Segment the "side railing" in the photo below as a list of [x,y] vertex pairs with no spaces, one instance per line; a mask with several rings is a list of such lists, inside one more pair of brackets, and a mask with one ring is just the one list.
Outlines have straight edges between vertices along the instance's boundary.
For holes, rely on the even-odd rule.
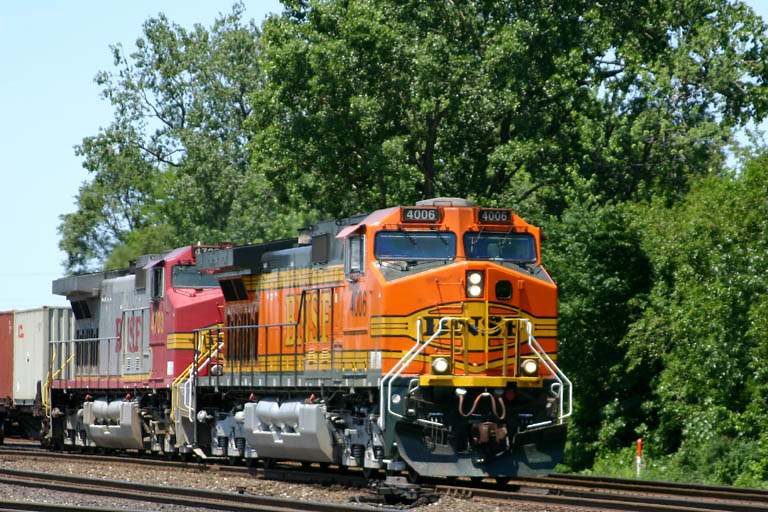
[[[113,358],[112,351],[113,346],[112,342],[118,340],[117,336],[110,337],[84,338],[69,340],[56,340],[48,342],[49,359],[48,369],[41,393],[41,400],[45,415],[50,419],[51,405],[50,395],[53,382],[57,380],[77,381],[89,379],[109,380],[120,376],[120,358],[119,354]],[[104,344],[106,355],[102,357],[102,344]],[[57,361],[63,361],[57,368]],[[111,372],[114,365],[115,371]]]
[[71,354],[68,358],[57,370],[53,371],[53,370],[57,355],[57,351],[52,351],[49,367],[43,387],[41,400],[44,410],[45,417],[49,419],[51,418],[51,407],[50,390],[52,381],[57,379],[57,378],[66,367],[75,357],[75,353]]
[[[447,322],[451,322],[451,329],[454,330],[454,321],[463,321],[462,329],[467,329],[467,323],[470,319],[466,317],[442,317],[439,321],[435,333],[423,343],[421,341],[421,325],[422,321],[420,317],[416,323],[416,332],[417,330],[416,342],[411,348],[389,371],[382,379],[380,385],[380,412],[378,422],[381,430],[386,429],[386,411],[397,417],[403,418],[403,416],[391,410],[392,394],[392,382],[399,377],[415,358],[427,348],[438,336],[442,334],[444,327]],[[421,419],[418,421],[434,426],[442,426],[442,424],[428,420]]]
[[[195,341],[193,362],[172,382],[172,419],[177,422],[176,411],[193,421],[196,413],[195,400],[195,389],[198,375],[218,357],[232,365],[236,364],[242,372],[241,360],[234,361],[227,347],[227,333],[235,331],[251,329],[262,332],[265,353],[260,355],[270,357],[269,329],[278,329],[280,334],[277,341],[280,347],[276,355],[280,358],[277,363],[278,369],[276,373],[283,373],[283,358],[293,358],[293,372],[298,378],[299,370],[298,358],[304,355],[303,349],[299,352],[299,338],[305,346],[307,336],[305,332],[308,314],[316,315],[315,325],[320,325],[320,305],[316,311],[309,311],[307,304],[309,293],[333,292],[340,285],[329,285],[302,289],[298,307],[296,313],[295,322],[225,326],[201,328],[194,331]],[[284,333],[288,329],[293,329],[293,352],[283,352],[283,346],[285,338]],[[331,299],[329,315],[330,324],[329,331],[329,344],[333,343],[334,323],[334,307],[335,301]],[[259,372],[267,378],[274,371],[267,362]],[[259,356],[255,346],[252,352],[255,361]],[[221,377],[221,374],[208,373],[214,377]],[[253,341],[258,344],[258,335]]]
[[[542,363],[547,370],[551,373],[559,386],[557,393],[559,400],[559,414],[558,421],[561,423],[566,418],[572,415],[573,409],[573,394],[572,383],[541,346],[533,335],[533,324],[528,319],[520,318],[519,321],[525,326],[528,337],[528,344],[532,351]],[[568,406],[568,412],[564,411],[564,396],[567,391],[568,397],[567,404]],[[527,428],[532,428],[543,425],[548,422],[538,424],[530,425]]]

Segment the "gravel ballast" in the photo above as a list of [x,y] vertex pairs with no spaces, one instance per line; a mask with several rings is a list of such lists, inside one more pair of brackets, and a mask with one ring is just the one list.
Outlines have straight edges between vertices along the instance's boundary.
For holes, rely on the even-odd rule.
[[[329,503],[358,504],[388,510],[407,506],[389,507],[371,502],[372,496],[363,489],[347,489],[340,486],[326,486],[299,484],[257,478],[252,476],[226,475],[213,469],[201,468],[168,469],[143,467],[138,465],[71,461],[65,462],[23,458],[5,458],[0,455],[0,465],[9,468],[32,471],[85,476],[114,480],[147,483],[166,486],[200,488]],[[127,510],[165,511],[179,510],[173,506],[118,498],[52,491],[22,486],[0,484],[0,496],[9,501],[54,503],[62,505],[119,508]],[[409,508],[416,512],[427,512],[458,511],[464,512],[541,511],[565,512],[573,509],[562,507],[544,507],[540,505],[495,502],[490,500],[464,499],[442,496],[437,502]]]

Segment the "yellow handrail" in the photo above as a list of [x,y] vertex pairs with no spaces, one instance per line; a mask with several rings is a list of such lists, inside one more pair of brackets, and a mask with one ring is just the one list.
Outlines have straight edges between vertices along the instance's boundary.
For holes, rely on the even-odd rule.
[[52,356],[51,361],[49,364],[49,370],[47,374],[45,383],[43,387],[41,400],[44,408],[46,418],[50,419],[50,412],[51,406],[49,398],[50,386],[51,382],[55,379],[72,360],[75,356],[75,354],[71,355],[58,370],[52,374],[51,373],[57,355],[55,351]]
[[[199,341],[197,342],[198,356],[188,367],[175,378],[172,384],[172,397],[171,418],[173,422],[177,422],[176,415],[176,409],[183,412],[190,411],[180,403],[180,394],[179,389],[182,383],[189,378],[194,368],[201,364],[214,354],[213,353],[220,349],[220,343],[215,343],[208,347],[202,346],[204,338],[201,331],[195,333]],[[208,329],[209,332],[217,327]]]

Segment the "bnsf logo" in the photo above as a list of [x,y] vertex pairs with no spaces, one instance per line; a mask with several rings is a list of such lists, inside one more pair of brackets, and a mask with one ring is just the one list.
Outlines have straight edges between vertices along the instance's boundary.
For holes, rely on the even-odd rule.
[[[498,316],[490,316],[487,327],[483,316],[472,316],[469,331],[470,337],[479,336],[483,336],[482,332],[488,332],[494,337],[502,338],[504,334],[500,328],[503,318]],[[421,333],[423,337],[430,337],[435,334],[441,316],[426,316],[422,318]],[[508,338],[513,338],[516,332],[517,322],[506,322],[506,334]],[[457,337],[461,334],[462,326],[458,324],[455,327]],[[445,328],[439,337],[447,337],[451,334]]]

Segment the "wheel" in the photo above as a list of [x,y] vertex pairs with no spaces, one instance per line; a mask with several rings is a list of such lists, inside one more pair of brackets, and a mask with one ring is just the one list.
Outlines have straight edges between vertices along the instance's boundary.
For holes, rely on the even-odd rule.
[[500,486],[506,486],[511,479],[511,477],[507,476],[496,476],[495,479],[497,485]]
[[363,475],[367,480],[371,480],[376,478],[378,475],[378,470],[375,468],[363,468]]
[[191,453],[189,452],[182,452],[179,454],[181,462],[189,462],[191,459]]
[[321,470],[323,470],[324,471],[329,469],[330,464],[326,462],[323,462],[319,463]]
[[175,460],[176,456],[176,453],[172,451],[168,451],[164,453],[167,460],[171,461]]
[[258,463],[258,459],[256,458],[246,458],[246,464],[248,468],[253,468],[257,467]]
[[311,462],[307,461],[301,461],[301,466],[303,469],[307,469],[311,468],[312,464]]
[[394,505],[398,504],[399,500],[398,496],[391,494],[389,494],[384,496],[385,503],[388,505]]
[[407,478],[408,482],[412,484],[416,484],[420,482],[421,478],[419,474],[412,468],[408,466],[407,471]]
[[474,477],[470,477],[471,482],[474,483],[479,483],[483,481],[484,477],[476,476],[472,476]]
[[262,462],[264,470],[265,469],[270,469],[274,468],[275,464],[275,460],[272,458],[264,458]]
[[239,465],[239,457],[233,456],[229,456],[228,458],[228,462],[230,466],[235,466]]

